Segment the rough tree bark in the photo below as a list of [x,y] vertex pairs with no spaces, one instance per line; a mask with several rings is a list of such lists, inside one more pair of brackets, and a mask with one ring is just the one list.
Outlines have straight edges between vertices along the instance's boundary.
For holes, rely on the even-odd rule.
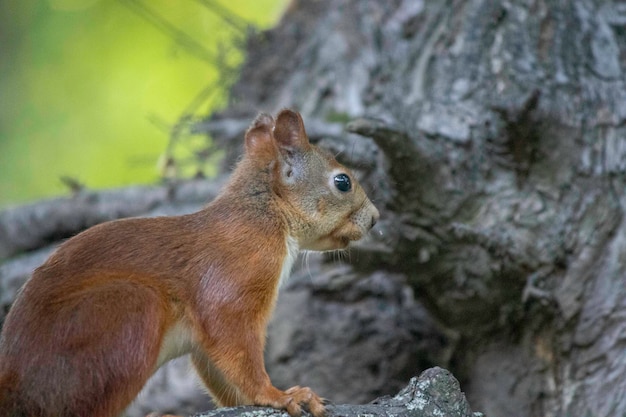
[[[626,223],[624,219],[626,168],[626,6],[618,1],[508,0],[389,1],[321,0],[294,2],[277,28],[250,39],[248,58],[227,109],[195,127],[198,132],[208,132],[228,150],[224,166],[230,166],[238,154],[243,130],[258,111],[273,112],[284,106],[302,111],[312,139],[336,151],[343,162],[355,167],[383,215],[370,240],[354,248],[343,264],[324,257],[313,258],[283,293],[268,339],[268,368],[276,385],[307,384],[337,402],[370,400],[377,395],[394,393],[417,370],[435,364],[449,368],[460,380],[472,407],[491,416],[613,416],[626,414],[626,342],[622,332],[626,324]],[[36,252],[4,263],[0,271],[17,271],[25,258],[36,264]],[[35,249],[42,245],[26,245],[4,255]],[[43,242],[64,234],[44,234]]]
[[[328,122],[321,139],[335,147],[344,161],[359,168],[383,213],[379,236],[360,252],[367,252],[368,265],[361,269],[392,271],[406,277],[420,300],[443,328],[452,353],[446,364],[459,376],[473,406],[491,415],[542,416],[590,415],[609,416],[626,414],[626,364],[624,331],[626,312],[626,225],[624,220],[626,157],[626,4],[618,2],[585,0],[568,2],[545,0],[489,1],[345,1],[298,2],[276,30],[252,41],[250,58],[234,91],[236,99],[219,121],[208,122],[205,128],[218,127],[261,109],[297,107],[310,119]],[[332,134],[331,125],[337,120],[350,120],[347,129],[363,138]]]
[[[458,382],[450,373],[440,368],[432,368],[422,373],[418,378],[411,378],[408,385],[393,397],[388,396],[377,399],[366,405],[343,405],[327,404],[325,414],[329,417],[391,417],[395,416],[418,417],[483,417],[483,413],[472,413],[464,396],[459,389]],[[261,409],[257,407],[235,407],[237,408],[220,409],[210,412],[196,415],[195,417],[233,417],[238,416],[283,417],[288,415],[283,411],[272,409]]]

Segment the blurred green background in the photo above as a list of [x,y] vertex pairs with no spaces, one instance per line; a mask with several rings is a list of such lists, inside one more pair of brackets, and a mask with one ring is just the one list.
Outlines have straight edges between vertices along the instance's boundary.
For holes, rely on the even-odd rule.
[[[226,102],[227,85],[235,79],[237,65],[243,61],[242,50],[248,24],[260,29],[270,28],[280,17],[289,0],[242,0],[229,2],[214,0],[5,0],[0,2],[0,208],[48,196],[69,193],[69,189],[59,178],[69,177],[91,188],[155,182],[160,178],[159,162],[163,160],[171,129],[188,108],[205,115]],[[197,98],[203,89],[207,95]]]

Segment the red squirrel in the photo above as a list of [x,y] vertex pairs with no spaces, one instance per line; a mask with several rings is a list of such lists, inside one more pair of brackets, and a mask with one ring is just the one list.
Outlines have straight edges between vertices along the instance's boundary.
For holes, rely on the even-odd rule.
[[245,134],[245,153],[221,193],[203,209],[190,215],[116,220],[94,226],[63,243],[25,284],[5,320],[0,340],[0,417],[112,417],[121,414],[155,370],[170,359],[190,353],[194,366],[216,403],[222,407],[249,404],[285,409],[291,416],[299,416],[303,407],[317,417],[325,415],[324,401],[309,388],[294,386],[284,392],[273,386],[265,370],[263,354],[267,324],[274,307],[280,283],[288,277],[299,250],[325,251],[342,249],[367,234],[380,215],[352,174],[329,153],[309,143],[300,114],[284,109],[274,118],[263,113],[257,117]]

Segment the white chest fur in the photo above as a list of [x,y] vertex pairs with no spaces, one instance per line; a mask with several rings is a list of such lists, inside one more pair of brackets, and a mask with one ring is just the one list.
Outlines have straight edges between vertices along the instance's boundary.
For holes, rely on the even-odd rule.
[[299,250],[299,246],[297,240],[291,236],[287,236],[286,241],[286,255],[282,267],[279,282],[279,287],[282,287],[289,277],[293,266],[298,256]]
[[163,339],[156,366],[157,369],[166,362],[170,360],[190,352],[192,344],[191,337],[191,330],[182,320],[168,329]]

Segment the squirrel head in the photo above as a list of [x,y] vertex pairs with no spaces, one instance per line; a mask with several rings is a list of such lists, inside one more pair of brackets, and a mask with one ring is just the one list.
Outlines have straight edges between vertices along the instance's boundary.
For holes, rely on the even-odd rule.
[[277,116],[275,120],[265,113],[258,116],[247,131],[245,143],[246,153],[244,160],[253,163],[258,170],[267,172],[271,203],[283,217],[288,228],[289,235],[297,241],[301,249],[322,251],[346,248],[350,242],[361,239],[373,226],[379,218],[379,212],[371,202],[351,171],[339,163],[329,152],[309,143],[302,118],[299,113],[284,109]]

